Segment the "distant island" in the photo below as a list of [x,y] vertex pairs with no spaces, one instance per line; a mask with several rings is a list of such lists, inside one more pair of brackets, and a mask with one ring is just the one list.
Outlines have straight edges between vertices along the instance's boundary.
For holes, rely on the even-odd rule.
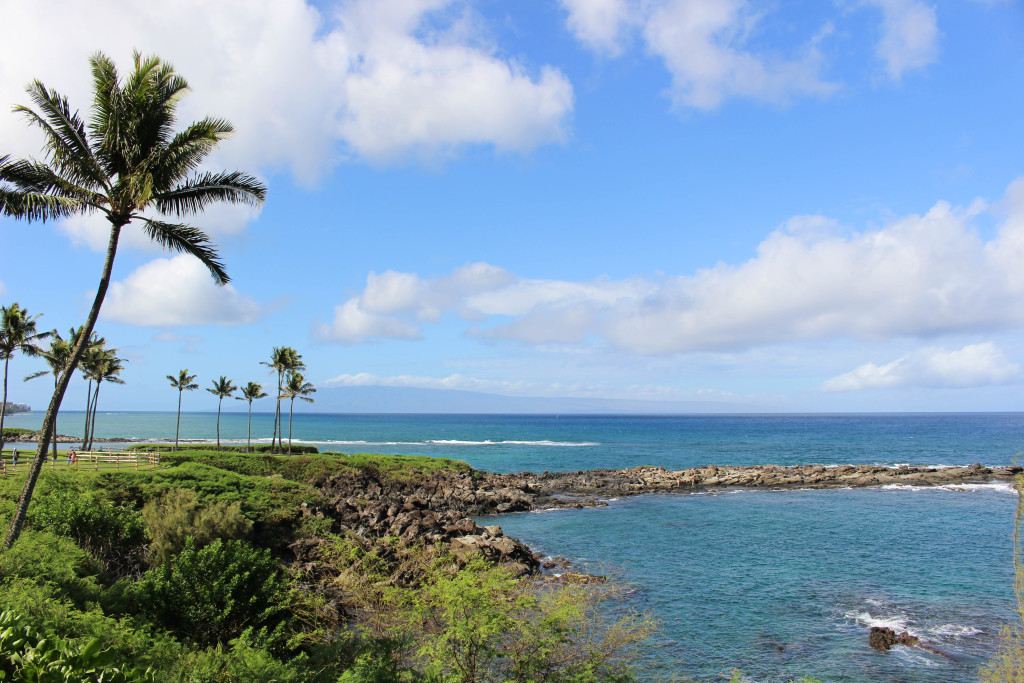
[[5,403],[5,414],[24,413],[31,412],[31,408],[28,404],[15,403]]

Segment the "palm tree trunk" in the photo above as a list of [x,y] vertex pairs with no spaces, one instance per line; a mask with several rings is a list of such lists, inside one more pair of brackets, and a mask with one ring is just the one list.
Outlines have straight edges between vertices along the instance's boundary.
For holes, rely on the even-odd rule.
[[85,350],[99,314],[109,284],[120,231],[127,221],[113,222],[101,277],[92,306],[66,370],[62,373],[56,389],[48,406],[42,425],[37,450],[23,488],[9,529],[3,544],[3,549],[9,549],[19,537],[24,523],[35,486],[49,447],[50,439],[53,435],[57,412],[72,376]]
[[275,415],[274,434],[272,438],[271,453],[275,452],[275,439],[279,439],[279,426],[281,418],[281,409],[280,409],[282,385],[282,373],[279,369],[278,384],[278,389],[276,403]]
[[[53,448],[52,453],[53,461],[55,462],[57,458],[57,437],[59,434],[57,427],[57,416],[55,415],[54,419],[54,423],[53,430],[54,428],[53,443]],[[55,391],[56,391],[59,374],[55,376]],[[59,412],[59,405],[58,410]]]
[[178,448],[179,437],[180,427],[180,412],[181,408],[182,394],[183,390],[179,387],[179,400],[177,414],[176,430],[175,449],[176,451]]
[[247,453],[251,451],[251,410],[252,400],[249,401],[248,420],[247,447]]
[[0,453],[2,453],[4,443],[3,426],[6,409],[6,401],[8,389],[8,372],[9,356],[4,361],[3,397],[0,401]]
[[292,420],[294,404],[294,397],[292,397],[290,402],[289,423],[289,442],[288,455],[291,455],[292,437]]
[[89,438],[89,442],[87,450],[91,450],[92,449],[95,432],[96,416],[98,404],[98,395],[100,390],[101,380],[98,378],[95,391],[93,398],[92,413],[92,418],[90,422]]
[[219,422],[221,413],[222,397],[218,404],[217,427],[217,447],[219,451],[221,445],[220,443]]
[[90,378],[87,385],[87,402],[82,447],[83,451],[87,449],[88,438],[89,434],[90,422],[92,411],[92,379]]

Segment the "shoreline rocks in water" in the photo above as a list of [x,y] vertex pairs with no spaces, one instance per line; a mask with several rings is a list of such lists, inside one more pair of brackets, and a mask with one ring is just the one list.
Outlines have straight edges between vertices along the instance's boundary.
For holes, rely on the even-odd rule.
[[[530,472],[498,474],[475,471],[444,470],[406,480],[388,479],[374,470],[357,470],[336,474],[314,483],[328,500],[319,506],[303,505],[304,515],[327,519],[333,532],[354,535],[370,545],[388,537],[397,537],[404,546],[418,543],[441,544],[462,560],[478,552],[498,564],[508,565],[517,576],[541,572],[540,558],[518,540],[504,536],[499,526],[480,527],[471,517],[525,511],[607,505],[607,499],[649,493],[690,493],[740,488],[767,489],[872,487],[892,484],[931,486],[1010,480],[1022,471],[1021,466],[985,467],[977,464],[967,467],[888,467],[868,465],[820,466],[709,466],[678,471],[655,467],[534,474]],[[292,547],[298,562],[315,561],[311,547]]]
[[[5,443],[37,443],[39,439],[39,431],[17,434],[5,436]],[[94,442],[105,443],[135,443],[141,441],[138,439],[119,437],[94,438]],[[82,437],[60,434],[55,437],[57,444],[78,443],[82,443]]]

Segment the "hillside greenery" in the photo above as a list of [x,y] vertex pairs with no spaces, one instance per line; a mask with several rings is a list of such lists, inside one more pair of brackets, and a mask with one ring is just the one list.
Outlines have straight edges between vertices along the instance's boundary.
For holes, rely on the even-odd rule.
[[[442,549],[417,546],[401,550],[399,566],[389,566],[349,536],[331,534],[327,526],[302,515],[302,503],[324,504],[317,482],[350,470],[372,470],[384,480],[403,480],[447,469],[470,470],[464,462],[416,457],[306,453],[292,457],[190,448],[162,455],[161,466],[127,471],[43,469],[22,537],[10,550],[0,553],[0,677],[5,680],[74,681],[253,681],[481,683],[492,681],[632,681],[631,663],[654,626],[649,618],[624,609],[611,582],[593,587],[549,585],[519,578],[480,559],[460,563]],[[288,545],[299,541],[319,544],[319,559],[334,576],[330,600],[290,563]],[[25,475],[0,478],[0,524],[10,519]]]

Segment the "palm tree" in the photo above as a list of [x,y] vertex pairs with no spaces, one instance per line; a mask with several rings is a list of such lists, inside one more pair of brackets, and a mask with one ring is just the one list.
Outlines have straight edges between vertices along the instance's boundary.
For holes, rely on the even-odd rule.
[[[49,366],[50,370],[42,370],[25,377],[23,381],[28,381],[51,373],[54,377],[55,389],[61,373],[65,371],[69,363],[77,331],[72,329],[68,340],[63,339],[57,330],[52,330],[50,338],[50,345],[48,349],[40,351],[39,356],[44,359]],[[57,424],[55,418],[54,427],[53,449],[52,454],[55,461],[57,457]]]
[[188,89],[187,81],[156,56],[133,55],[133,70],[123,82],[112,60],[100,52],[91,57],[93,103],[88,125],[69,105],[67,98],[36,80],[26,88],[38,111],[22,106],[16,109],[44,134],[45,161],[0,155],[0,215],[44,221],[97,212],[103,214],[111,227],[105,259],[95,297],[67,370],[61,376],[43,421],[41,438],[3,546],[9,548],[20,534],[49,443],[57,409],[90,338],[107,291],[121,231],[135,220],[152,240],[165,248],[194,255],[207,267],[217,284],[225,284],[229,278],[206,232],[187,224],[159,220],[167,215],[179,218],[199,213],[214,202],[261,205],[267,189],[258,179],[240,172],[198,172],[205,157],[234,130],[224,119],[206,117],[175,133],[177,105]]
[[207,388],[207,391],[218,396],[219,400],[218,404],[217,425],[217,448],[220,449],[219,423],[223,398],[231,396],[238,387],[233,384],[226,376],[221,376],[218,380],[214,381],[212,388]]
[[292,418],[295,398],[299,398],[304,401],[313,403],[315,399],[309,398],[309,395],[317,391],[313,384],[306,382],[304,376],[300,373],[292,371],[288,375],[288,380],[284,388],[284,396],[290,399],[289,424],[289,441],[288,454],[291,455],[292,435]]
[[96,364],[93,377],[96,382],[96,386],[92,401],[92,415],[88,438],[88,443],[83,445],[83,449],[91,450],[94,438],[98,397],[101,385],[105,381],[120,384],[126,383],[118,377],[123,368],[124,359],[116,357],[117,349],[104,350]]
[[82,445],[83,450],[87,450],[91,431],[93,410],[92,400],[93,396],[93,382],[100,371],[100,367],[105,351],[105,338],[100,337],[94,332],[81,357],[79,364],[83,377],[88,380],[87,389],[87,398]]
[[18,350],[27,356],[38,356],[41,350],[37,344],[38,340],[50,336],[50,332],[37,333],[36,321],[41,315],[32,316],[28,315],[27,309],[22,309],[16,302],[7,307],[0,307],[0,358],[4,360],[3,394],[0,400],[0,453],[4,445],[3,428],[8,392],[8,366],[11,358]]
[[[283,380],[285,372],[293,372],[305,369],[305,365],[296,350],[290,347],[274,347],[272,353],[270,362],[260,362],[271,368],[271,373],[276,371],[278,375],[278,381],[277,402],[275,414],[274,430],[272,438],[271,451],[275,450],[275,441],[280,436],[281,409],[280,404],[283,397],[282,393],[284,384]],[[278,440],[278,451],[283,443]]]
[[247,448],[247,452],[251,452],[251,413],[253,400],[263,398],[269,395],[264,393],[260,384],[251,381],[242,389],[243,397],[236,397],[236,400],[247,400],[249,405],[248,408],[248,425]]
[[179,396],[175,445],[176,450],[178,445],[180,426],[180,417],[182,392],[186,390],[192,391],[196,389],[200,386],[194,382],[196,375],[189,375],[187,369],[184,369],[179,372],[178,378],[168,374],[166,379],[170,380],[171,386],[179,390]]

